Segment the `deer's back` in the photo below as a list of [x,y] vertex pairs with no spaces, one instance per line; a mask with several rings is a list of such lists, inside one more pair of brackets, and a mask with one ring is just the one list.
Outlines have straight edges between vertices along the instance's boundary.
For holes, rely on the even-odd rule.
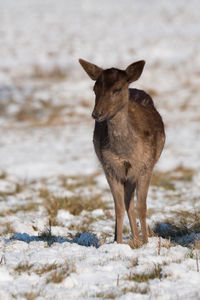
[[133,101],[145,107],[148,107],[153,105],[154,106],[153,100],[152,99],[147,93],[142,90],[136,89],[129,89],[129,100],[132,102]]
[[145,145],[145,152],[148,152],[155,156],[155,162],[157,161],[161,153],[164,146],[165,138],[164,125],[161,117],[159,113],[156,109],[153,101],[151,97],[145,92],[141,90],[135,89],[129,89],[130,96],[129,109],[129,121],[133,128],[137,137],[141,144]]
[[145,92],[141,90],[135,89],[129,89],[130,96],[129,101],[129,121],[132,126],[138,134],[145,135],[154,135],[154,133],[160,131],[158,132],[164,133],[164,127],[162,119],[159,113],[156,109],[154,105],[154,103],[151,97]]

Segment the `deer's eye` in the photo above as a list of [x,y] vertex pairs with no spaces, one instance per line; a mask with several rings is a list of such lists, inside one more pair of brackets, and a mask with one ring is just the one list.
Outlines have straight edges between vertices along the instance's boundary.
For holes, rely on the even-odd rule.
[[113,92],[113,94],[117,94],[123,89],[121,88],[117,88],[119,89],[115,89]]

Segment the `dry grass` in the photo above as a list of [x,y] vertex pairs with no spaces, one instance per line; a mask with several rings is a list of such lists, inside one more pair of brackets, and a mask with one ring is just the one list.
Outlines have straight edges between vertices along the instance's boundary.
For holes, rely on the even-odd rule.
[[192,169],[186,168],[182,168],[184,167],[180,166],[175,169],[169,172],[155,172],[152,177],[151,184],[151,185],[159,187],[161,187],[166,190],[175,190],[175,182],[178,181],[191,182],[195,173],[196,172]]
[[9,233],[14,233],[14,230],[10,223],[11,222],[5,222],[7,223],[2,223],[0,224],[3,229],[1,232],[2,235],[5,235]]
[[[93,193],[93,189],[96,184],[95,177],[99,174],[97,173],[90,176],[86,176],[68,177],[62,176],[60,177],[61,183],[62,188],[71,191],[74,195],[67,197],[60,195],[56,195],[52,193],[46,188],[40,189],[39,196],[44,199],[43,204],[47,211],[49,215],[52,222],[55,221],[55,218],[59,209],[63,209],[68,211],[74,215],[78,215],[84,210],[90,212],[96,209],[102,209],[106,211],[110,208],[107,202],[103,201],[101,195]],[[85,189],[84,188],[91,189],[91,195],[87,196],[81,196],[81,189]],[[91,219],[89,223],[93,222]]]
[[46,281],[47,284],[52,282],[57,284],[60,283],[67,277],[72,273],[76,272],[75,266],[73,265],[69,265],[69,264],[65,262],[64,265],[59,267],[52,272],[51,272]]
[[29,264],[29,262],[27,261],[23,262],[25,263],[20,263],[19,265],[14,268],[14,271],[20,275],[25,272],[26,272],[30,275],[32,269],[34,265],[33,264]]
[[177,246],[171,242],[171,239],[166,240],[161,242],[161,247],[163,247],[167,249],[171,248],[172,247]]
[[133,258],[135,259],[131,258],[129,259],[130,263],[130,268],[137,266],[138,266],[138,258]]
[[95,294],[94,297],[94,298],[107,299],[115,299],[119,297],[123,296],[129,293],[136,294],[141,294],[143,295],[148,293],[149,292],[149,288],[148,285],[142,284],[144,285],[137,285],[120,288],[121,283],[120,282],[120,277],[117,277],[116,282],[116,288],[111,290],[111,289],[100,292]]
[[109,292],[100,292],[95,294],[95,298],[106,299],[115,299],[117,297],[117,293],[115,292],[107,291]]
[[58,66],[55,66],[48,70],[43,68],[40,66],[39,65],[35,65],[33,71],[32,78],[46,80],[51,80],[56,81],[54,80],[61,81],[67,78],[67,74],[66,71]]
[[152,177],[151,184],[152,185],[157,187],[161,187],[166,190],[175,190],[175,186],[171,179],[169,175],[165,173],[155,172]]
[[22,211],[25,212],[36,210],[37,210],[38,206],[38,203],[33,202],[29,202],[29,203],[22,205],[21,205],[7,209],[7,210],[0,214],[0,216],[5,216],[15,214],[18,212]]
[[25,293],[21,295],[24,299],[29,300],[33,300],[40,296],[40,292],[32,292],[28,293]]
[[5,179],[6,178],[6,174],[3,170],[0,174],[0,179]]
[[152,98],[157,97],[158,96],[158,92],[156,90],[152,89],[148,89],[147,92]]
[[52,235],[51,228],[51,220],[49,220],[49,227],[46,227],[43,231],[38,234],[39,239],[43,241],[47,242],[48,246],[51,246],[56,240],[56,236]]
[[139,273],[141,274],[135,273],[130,273],[126,280],[134,281],[139,283],[143,282],[147,282],[156,278],[161,279],[162,277],[162,269],[160,264],[156,265],[155,265],[154,269],[150,272],[148,273]]
[[131,240],[126,243],[133,249],[137,249],[141,247],[142,247],[143,244],[141,239],[140,239],[136,241]]
[[122,295],[124,295],[128,293],[135,293],[145,295],[143,294],[148,294],[150,289],[149,288],[148,286],[135,286],[137,287],[132,287],[124,288],[123,291]]
[[73,191],[77,189],[77,188],[84,187],[94,187],[96,184],[96,178],[99,174],[99,172],[97,172],[93,174],[88,176],[67,176],[69,177],[64,176],[60,176],[59,178],[61,181],[61,185],[62,187],[67,189],[71,191]]
[[18,122],[25,122],[23,121],[35,122],[39,120],[40,120],[41,116],[41,110],[38,108],[36,108],[32,107],[31,103],[26,103],[25,105],[21,106],[17,113],[15,115],[15,120]]
[[68,211],[72,214],[75,215],[79,215],[83,210],[90,211],[101,208],[104,209],[108,209],[108,205],[102,200],[100,195],[96,195],[89,197],[78,196],[66,197],[61,197],[52,195],[48,198],[44,200],[44,206],[46,209],[51,219],[55,218],[59,209],[63,209]]
[[95,218],[91,216],[86,216],[88,217],[85,217],[81,223],[72,223],[68,226],[68,230],[72,231],[81,232],[88,232],[92,231],[92,224],[97,221],[97,218]]
[[190,251],[185,255],[186,260],[188,258],[195,259],[196,257],[196,252],[192,249],[188,250]]
[[49,100],[48,102],[40,101],[40,107],[35,108],[33,104],[36,100],[32,94],[29,98],[27,103],[21,106],[17,113],[15,115],[15,120],[18,122],[28,122],[35,125],[45,126],[54,125],[62,125],[64,122],[65,117],[62,112],[66,110],[66,105],[58,105],[52,104]]
[[125,235],[130,234],[131,230],[128,226],[124,225],[123,228],[123,234]]
[[40,276],[47,273],[48,274],[47,277],[46,282],[47,284],[51,282],[55,283],[59,283],[61,282],[68,276],[76,271],[75,267],[73,264],[69,264],[69,263],[65,261],[62,265],[59,265],[55,263],[51,264],[52,265],[43,266],[40,268],[35,268],[33,264],[29,264],[29,262],[27,261],[23,263],[21,263],[15,267],[14,271],[19,275],[21,275],[23,273],[28,273],[29,275],[32,273],[34,273]]
[[80,105],[83,107],[87,108],[91,108],[92,106],[92,105],[88,100],[84,99],[80,101]]

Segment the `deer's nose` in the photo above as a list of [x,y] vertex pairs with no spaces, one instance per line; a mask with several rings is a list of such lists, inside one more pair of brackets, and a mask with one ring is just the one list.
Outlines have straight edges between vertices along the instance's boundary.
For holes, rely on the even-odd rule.
[[102,115],[102,113],[93,112],[92,115],[92,117],[96,120],[100,119]]
[[93,112],[92,115],[92,117],[96,120],[94,121],[101,122],[105,119],[104,118],[103,116],[105,115],[101,112],[96,113],[98,112],[96,112]]
[[92,118],[96,120],[97,119],[97,115],[93,112],[92,114]]

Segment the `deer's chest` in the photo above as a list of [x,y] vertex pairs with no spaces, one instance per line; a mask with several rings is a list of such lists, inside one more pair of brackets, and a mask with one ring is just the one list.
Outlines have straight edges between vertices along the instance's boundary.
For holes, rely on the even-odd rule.
[[126,179],[129,173],[131,168],[132,168],[131,164],[127,158],[126,159],[119,155],[108,149],[102,149],[102,160],[101,162],[103,166],[104,170],[108,175],[117,177],[118,179],[123,180],[121,179]]

